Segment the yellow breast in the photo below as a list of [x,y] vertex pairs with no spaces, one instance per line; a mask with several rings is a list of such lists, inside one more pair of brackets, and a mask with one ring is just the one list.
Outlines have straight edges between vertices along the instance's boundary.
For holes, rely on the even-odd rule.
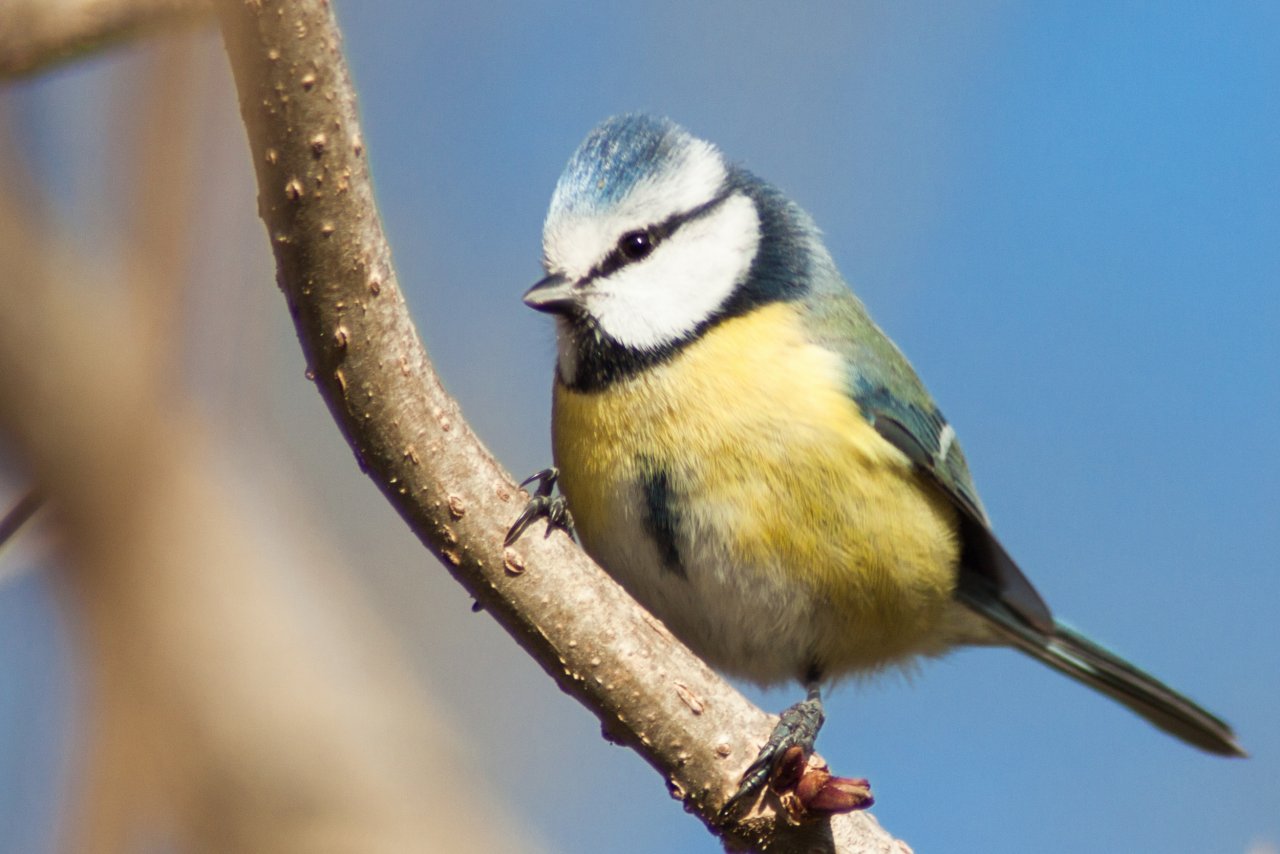
[[[556,384],[552,439],[561,482],[585,548],[697,650],[723,666],[762,679],[728,639],[720,650],[720,639],[691,622],[727,601],[745,617],[755,610],[767,611],[773,598],[784,598],[795,614],[760,613],[771,624],[792,620],[809,621],[807,634],[785,626],[792,642],[803,641],[832,672],[878,666],[938,646],[934,635],[951,600],[958,554],[954,511],[943,496],[914,472],[905,456],[876,433],[844,390],[848,382],[839,356],[805,340],[793,307],[776,303],[722,323],[667,362],[598,392],[580,393]],[[680,594],[644,596],[653,587],[639,574],[663,572],[660,566],[637,565],[609,545],[636,536],[641,525],[634,498],[637,481],[661,469],[679,512],[682,554],[691,583],[689,608],[676,604]]]

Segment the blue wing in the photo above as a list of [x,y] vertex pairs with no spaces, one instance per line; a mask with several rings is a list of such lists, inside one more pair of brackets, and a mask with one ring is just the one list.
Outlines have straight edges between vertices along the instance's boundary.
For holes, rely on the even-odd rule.
[[1208,752],[1232,756],[1245,756],[1229,725],[1183,695],[1055,619],[1045,603],[993,534],[953,431],[902,354],[872,322],[859,301],[844,291],[817,292],[807,297],[817,343],[843,355],[847,366],[849,394],[881,436],[905,454],[917,469],[946,495],[957,509],[962,547],[955,598],[985,619],[1010,645],[1124,704],[1160,728]]
[[1036,631],[1051,636],[1056,629],[1050,609],[993,534],[954,432],[901,352],[873,323],[859,301],[843,287],[838,291],[811,293],[807,301],[818,343],[843,355],[847,367],[849,393],[867,419],[885,439],[905,454],[921,473],[940,489],[958,510],[962,548],[957,586],[961,599],[981,612],[992,608],[1006,613]]

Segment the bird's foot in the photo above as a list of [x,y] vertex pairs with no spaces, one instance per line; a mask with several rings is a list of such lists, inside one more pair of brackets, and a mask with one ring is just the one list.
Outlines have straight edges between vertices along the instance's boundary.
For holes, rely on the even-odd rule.
[[832,775],[826,765],[810,767],[809,762],[817,735],[824,721],[824,713],[817,689],[811,689],[808,698],[784,710],[779,722],[753,762],[744,773],[738,789],[719,812],[723,821],[731,818],[766,786],[778,796],[789,819],[797,823],[869,807],[874,803],[866,779],[843,778]]
[[533,522],[540,518],[546,518],[548,522],[548,532],[555,527],[563,528],[570,536],[576,536],[574,529],[572,516],[564,496],[552,496],[552,492],[559,475],[558,469],[551,467],[538,472],[521,482],[522,488],[538,480],[538,485],[526,507],[510,528],[504,540],[504,546],[511,546]]
[[821,701],[816,692],[811,692],[807,699],[797,703],[782,712],[778,723],[753,762],[744,773],[737,791],[726,804],[721,812],[728,813],[734,811],[762,789],[771,777],[778,777],[784,788],[789,784],[793,787],[799,779],[786,779],[803,770],[814,747],[817,735],[825,719]]

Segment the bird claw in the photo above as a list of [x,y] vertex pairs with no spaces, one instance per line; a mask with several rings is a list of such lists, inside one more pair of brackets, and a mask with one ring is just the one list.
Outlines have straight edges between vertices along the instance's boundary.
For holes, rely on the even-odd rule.
[[[785,790],[796,785],[804,768],[824,719],[821,701],[812,693],[806,700],[797,703],[782,712],[778,723],[750,766],[744,772],[738,789],[721,810],[721,816],[730,816],[755,795],[773,778],[777,778],[777,787]],[[798,766],[794,761],[797,756],[801,762]]]
[[533,474],[519,484],[523,487],[537,481],[538,485],[525,508],[509,529],[504,540],[504,546],[511,546],[533,522],[540,518],[546,518],[548,522],[548,533],[555,527],[563,529],[572,536],[576,537],[572,517],[566,500],[563,495],[555,496],[551,494],[559,475],[558,469],[551,467]]
[[784,811],[793,824],[869,807],[873,802],[867,780],[837,777],[831,774],[826,766],[808,767],[814,743],[824,720],[822,705],[816,691],[812,689],[807,699],[792,706],[782,713],[778,723],[755,759],[744,773],[738,789],[719,812],[722,821],[731,818],[766,786],[780,797]]

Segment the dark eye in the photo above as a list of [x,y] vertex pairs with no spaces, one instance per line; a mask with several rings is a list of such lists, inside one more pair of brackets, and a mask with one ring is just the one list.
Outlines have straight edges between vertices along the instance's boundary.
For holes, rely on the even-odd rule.
[[633,231],[622,236],[618,241],[617,248],[620,254],[628,261],[638,261],[648,256],[654,250],[654,241],[651,235],[646,231]]

